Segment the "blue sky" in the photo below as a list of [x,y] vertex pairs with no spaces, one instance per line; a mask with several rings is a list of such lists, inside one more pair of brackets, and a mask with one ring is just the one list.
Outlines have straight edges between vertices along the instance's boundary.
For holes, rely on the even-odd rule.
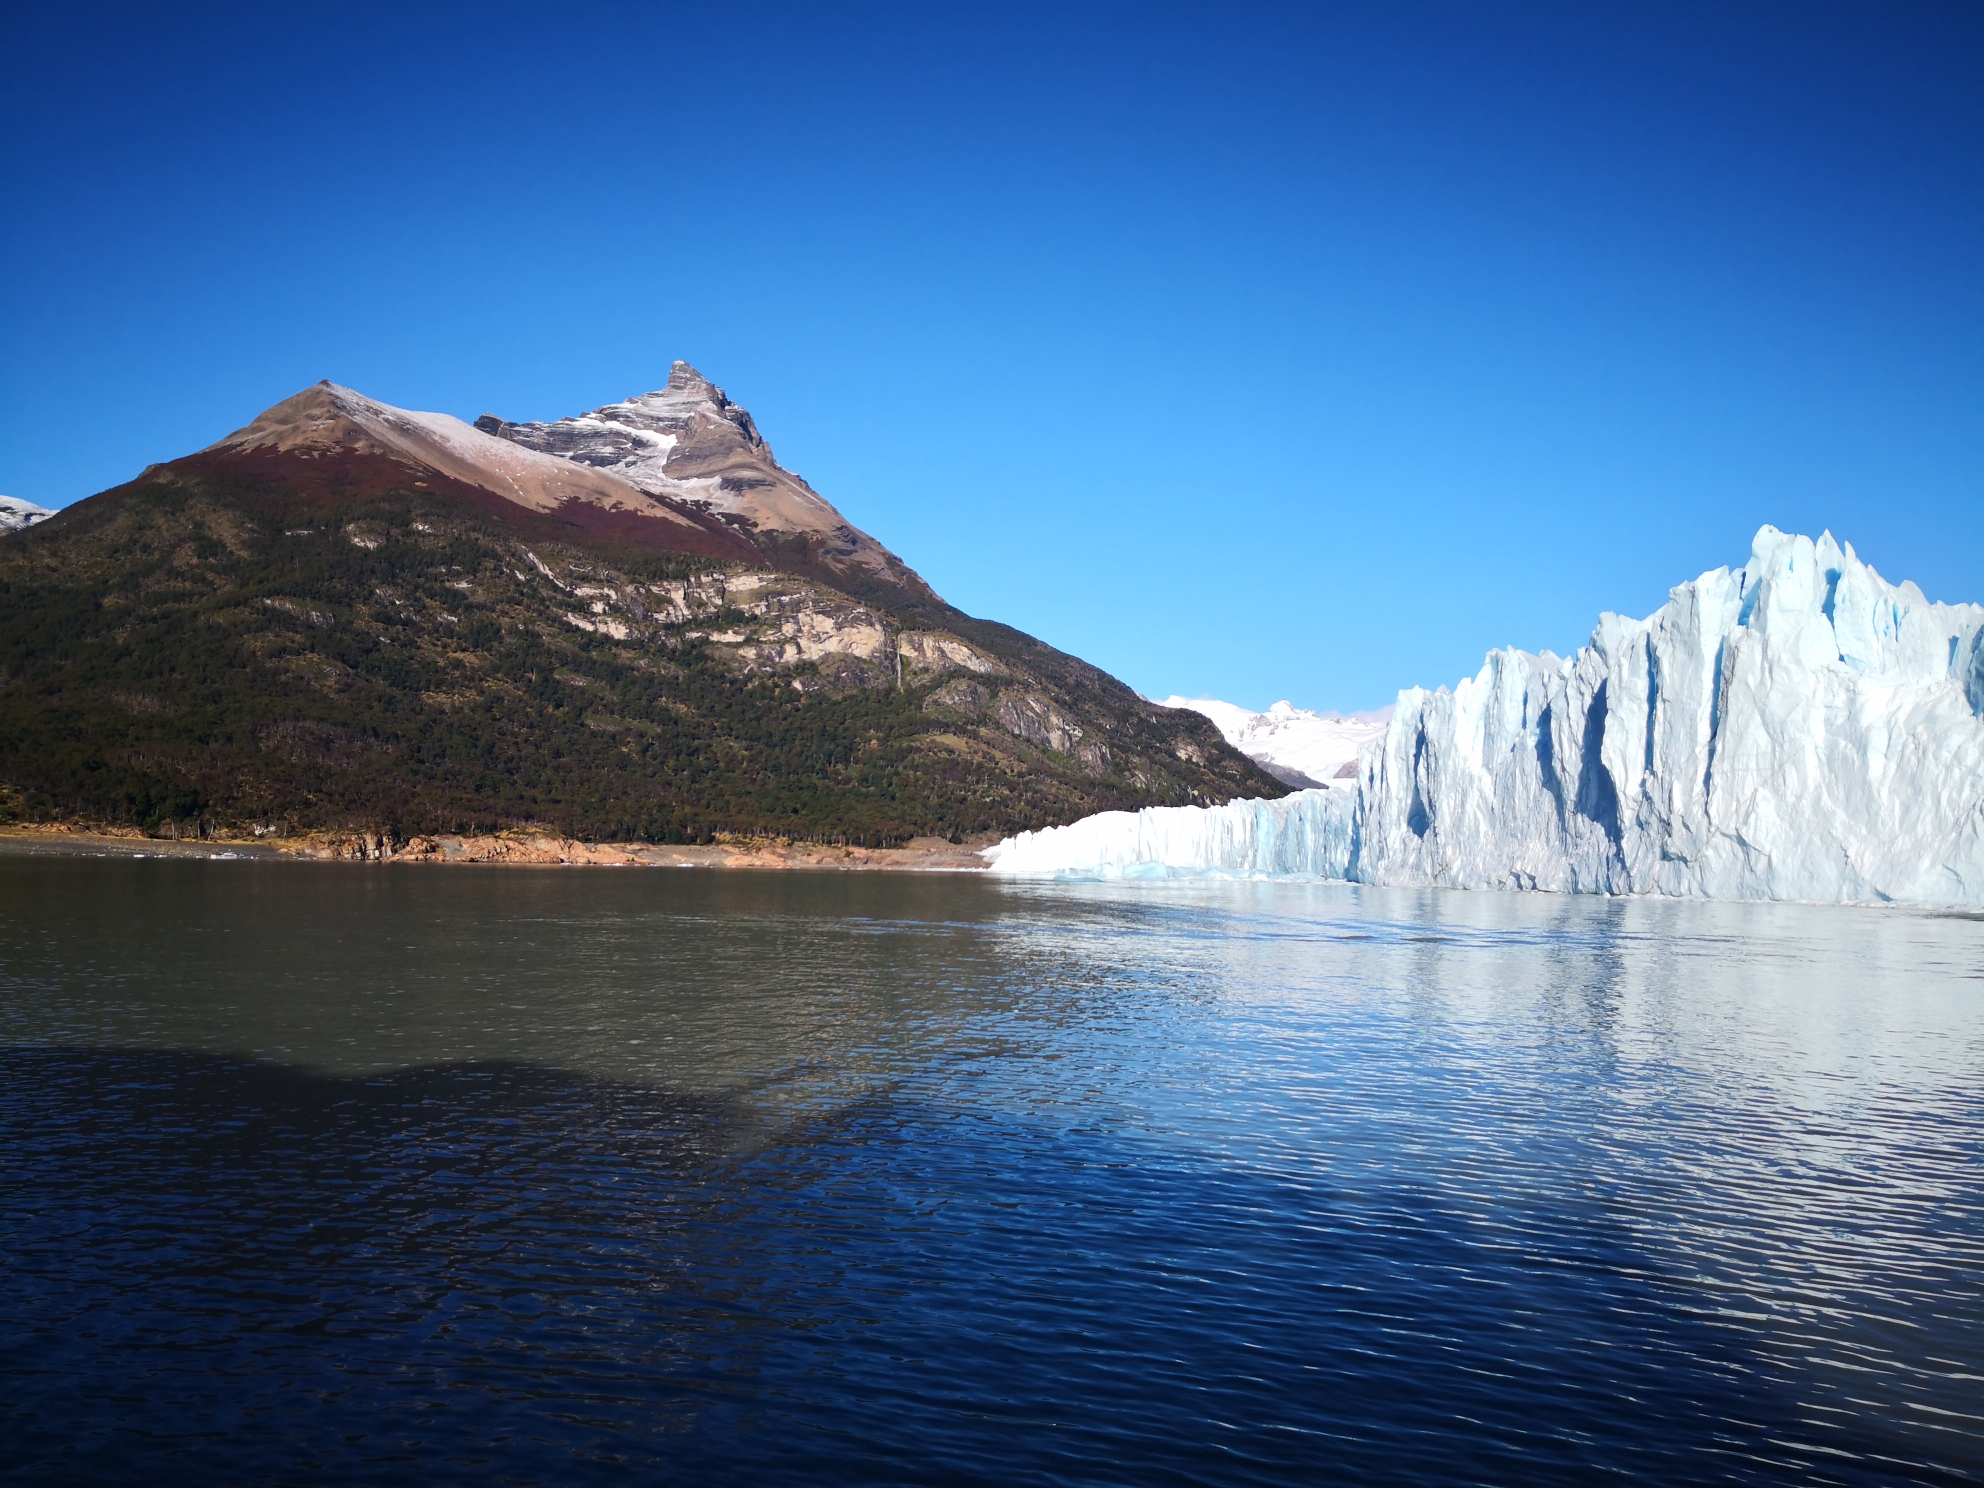
[[6,212],[0,222],[0,491],[58,506],[210,441],[321,376],[410,408],[551,418],[656,386],[684,356],[753,411],[779,456],[966,609],[1020,626],[1146,690],[1357,709],[1474,671],[1489,646],[1575,647],[1602,608],[1644,614],[1679,580],[1744,556],[1756,525],[1838,532],[1890,578],[1914,577],[1935,599],[1984,600],[1984,7],[1951,5],[1079,6],[314,8],[284,20],[274,7],[12,12],[0,56]]

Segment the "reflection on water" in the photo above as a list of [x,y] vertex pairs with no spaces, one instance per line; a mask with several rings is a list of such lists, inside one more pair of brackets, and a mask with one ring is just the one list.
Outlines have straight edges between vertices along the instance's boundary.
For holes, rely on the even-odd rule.
[[1904,913],[1253,884],[1023,886],[969,878],[362,869],[302,865],[0,860],[0,1428],[9,1472],[42,1480],[417,1481],[468,1475],[565,1484],[662,1467],[686,1480],[1203,1482],[1970,1481],[1984,1474],[1983,923]]

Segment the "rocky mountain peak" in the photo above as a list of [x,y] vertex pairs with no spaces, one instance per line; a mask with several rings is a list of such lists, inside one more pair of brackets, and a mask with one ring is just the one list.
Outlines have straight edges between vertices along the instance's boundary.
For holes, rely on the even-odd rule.
[[527,448],[606,471],[652,495],[687,504],[760,536],[803,535],[815,559],[831,570],[862,570],[871,576],[920,591],[926,587],[894,554],[850,523],[799,476],[779,465],[751,416],[685,360],[674,361],[665,387],[552,422],[512,422],[490,413],[476,419],[475,429]]
[[323,450],[341,447],[371,453],[391,452],[391,444],[375,426],[386,407],[326,378],[265,410],[251,422],[208,447],[212,450],[274,448],[282,450]]
[[666,390],[677,394],[692,392],[725,403],[724,393],[685,360],[677,359],[672,364]]
[[771,453],[748,411],[731,402],[722,390],[685,361],[675,361],[665,387],[575,417],[579,420],[594,419],[655,433],[675,436],[679,445],[697,444],[699,455],[706,460],[717,448],[735,443],[772,461]]

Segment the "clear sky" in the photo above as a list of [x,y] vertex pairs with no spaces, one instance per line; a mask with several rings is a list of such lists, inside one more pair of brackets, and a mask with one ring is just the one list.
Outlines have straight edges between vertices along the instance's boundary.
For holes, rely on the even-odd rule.
[[778,455],[965,609],[1012,623],[1112,670],[1140,690],[1355,709],[1474,671],[1490,646],[1574,648],[1602,609],[1645,614],[1673,583],[1744,557],[1757,524],[1842,535],[1883,572],[1943,599],[1984,601],[1984,4],[1024,5],[976,6],[12,7],[0,33],[0,492],[60,506],[208,442],[322,376],[408,408],[549,419],[657,386],[683,356],[752,410]]

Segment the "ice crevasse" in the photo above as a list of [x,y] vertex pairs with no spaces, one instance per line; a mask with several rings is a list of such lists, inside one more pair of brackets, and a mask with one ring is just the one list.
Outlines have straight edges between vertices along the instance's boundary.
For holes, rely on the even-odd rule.
[[1384,736],[1362,758],[1356,792],[1301,791],[1280,800],[1109,813],[1005,840],[985,854],[998,873],[1087,877],[1196,874],[1315,876],[1367,883],[1811,901],[1984,905],[1984,605],[1931,603],[1913,583],[1889,584],[1828,533],[1816,539],[1760,529],[1747,565],[1714,570],[1671,591],[1667,603],[1644,621],[1603,614],[1587,646],[1568,658],[1501,649],[1454,689],[1402,691]]

